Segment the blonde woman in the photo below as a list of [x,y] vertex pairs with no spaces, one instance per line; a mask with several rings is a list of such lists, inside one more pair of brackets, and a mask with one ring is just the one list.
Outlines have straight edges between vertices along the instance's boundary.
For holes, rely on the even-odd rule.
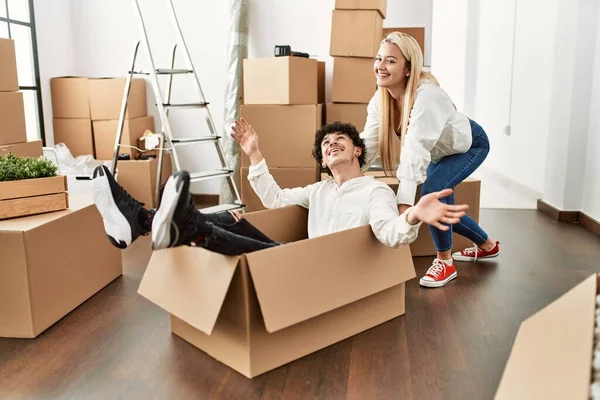
[[[369,169],[379,155],[384,170],[388,176],[395,172],[400,182],[397,197],[399,211],[403,212],[415,203],[417,185],[422,184],[421,195],[454,187],[474,172],[486,157],[489,151],[489,143],[486,133],[478,124],[457,111],[450,98],[440,87],[434,76],[422,70],[423,58],[419,45],[411,36],[398,32],[392,32],[382,42],[374,66],[378,89],[368,106],[368,117],[361,136],[365,141],[367,149],[367,159],[363,170]],[[451,229],[446,231],[430,226],[430,230],[437,252],[436,258],[424,277],[420,278],[420,285],[428,287],[442,287],[458,275],[453,260],[466,261],[496,257],[499,253],[499,243],[492,241],[473,219],[465,215],[458,224],[450,225]],[[471,240],[476,246],[451,254],[453,231]],[[450,204],[455,204],[452,195],[440,200]],[[400,156],[396,150],[400,143]]]

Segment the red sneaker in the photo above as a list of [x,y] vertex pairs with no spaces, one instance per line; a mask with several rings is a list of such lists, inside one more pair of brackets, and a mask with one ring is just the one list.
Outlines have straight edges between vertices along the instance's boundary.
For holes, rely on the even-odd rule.
[[457,261],[473,261],[475,262],[479,259],[493,258],[499,256],[499,242],[497,241],[495,245],[491,250],[487,251],[476,246],[474,247],[465,249],[459,252],[452,253],[452,258]]
[[420,279],[420,285],[426,287],[439,287],[443,286],[453,279],[456,278],[457,274],[456,269],[454,263],[452,265],[448,265],[442,261],[436,258],[424,277]]

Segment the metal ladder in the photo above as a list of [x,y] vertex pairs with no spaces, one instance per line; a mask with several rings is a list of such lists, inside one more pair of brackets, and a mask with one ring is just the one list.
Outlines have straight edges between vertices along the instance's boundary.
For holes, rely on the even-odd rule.
[[[221,137],[217,134],[211,114],[188,50],[178,21],[172,0],[166,0],[168,12],[176,34],[176,43],[173,48],[171,68],[165,69],[156,69],[144,21],[138,0],[132,0],[139,26],[140,34],[143,39],[138,41],[135,47],[130,69],[126,79],[113,155],[112,174],[114,175],[116,169],[132,79],[134,75],[150,75],[163,132],[160,133],[160,140],[158,154],[158,164],[156,180],[156,192],[153,206],[158,207],[160,200],[160,188],[163,165],[163,155],[164,151],[170,150],[177,171],[183,170],[181,161],[177,153],[177,147],[214,143],[222,168],[216,170],[190,172],[190,183],[216,179],[226,179],[232,195],[233,203],[214,206],[200,209],[201,213],[214,213],[232,210],[244,209],[239,193],[234,181],[233,170],[228,167],[220,141]],[[205,118],[210,134],[193,138],[174,139],[169,121],[169,111],[179,109],[197,109],[205,113]],[[195,86],[199,101],[194,103],[171,103],[171,92],[174,75],[193,74]],[[151,70],[148,72],[134,70],[138,51],[141,43],[145,46]],[[175,57],[178,44],[182,46],[187,69],[175,69]],[[169,75],[167,101],[164,103],[158,77],[160,75]],[[165,141],[168,147],[164,149]]]

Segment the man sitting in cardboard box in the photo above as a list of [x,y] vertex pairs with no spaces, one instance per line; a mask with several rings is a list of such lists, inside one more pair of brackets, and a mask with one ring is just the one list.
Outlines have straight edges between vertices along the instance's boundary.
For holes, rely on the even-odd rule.
[[[258,137],[246,120],[242,119],[235,122],[231,134],[251,160],[248,178],[252,187],[267,209],[297,205],[308,209],[308,238],[316,237],[369,224],[376,238],[386,246],[396,247],[413,242],[417,236],[420,225],[424,222],[444,230],[448,229],[447,225],[457,223],[469,206],[444,204],[438,200],[453,192],[449,189],[423,196],[416,205],[399,216],[395,193],[385,184],[361,173],[361,166],[365,163],[366,151],[364,143],[354,125],[337,122],[326,125],[315,133],[313,156],[333,178],[303,187],[282,190],[270,174],[258,146]],[[221,254],[238,255],[280,245],[269,238],[235,212],[204,215],[197,210],[193,197],[189,192],[190,175],[185,171],[176,172],[167,182],[158,210],[147,210],[118,185],[106,167],[101,165],[93,172],[93,198],[102,216],[107,235],[111,243],[120,248],[125,248],[140,236],[152,232],[152,249],[160,249],[185,245],[196,245]]]

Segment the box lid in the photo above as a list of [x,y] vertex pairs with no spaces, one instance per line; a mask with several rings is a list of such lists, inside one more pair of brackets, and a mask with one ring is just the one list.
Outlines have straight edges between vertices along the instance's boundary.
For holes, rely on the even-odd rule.
[[145,272],[139,287],[138,293],[173,315],[206,334],[210,335],[215,325],[237,266],[240,256],[225,256],[197,247],[182,246],[168,249],[154,251]]
[[369,225],[333,234],[287,244],[283,246],[246,254],[250,272],[255,288],[267,331],[274,332],[304,321],[374,294],[402,283],[416,276],[409,246],[396,249],[384,246],[374,236]]
[[591,376],[595,306],[595,298],[597,291],[597,278],[594,274],[561,297],[522,323],[519,330],[496,395],[495,399],[588,399]]

